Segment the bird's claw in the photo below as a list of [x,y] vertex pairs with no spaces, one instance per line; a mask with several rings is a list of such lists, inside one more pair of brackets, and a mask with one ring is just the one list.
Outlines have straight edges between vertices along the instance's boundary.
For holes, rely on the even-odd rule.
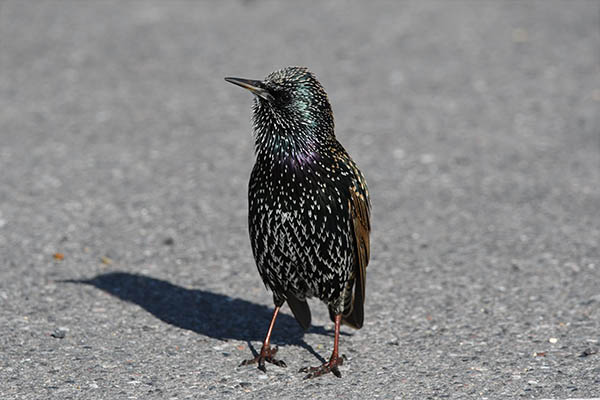
[[318,367],[305,367],[300,369],[299,372],[308,373],[303,379],[309,379],[321,376],[330,372],[334,374],[336,377],[341,378],[341,373],[338,368],[338,366],[343,364],[343,357],[336,357]]
[[263,347],[259,355],[252,359],[242,361],[240,365],[241,366],[249,365],[257,363],[258,365],[258,369],[266,373],[266,361],[280,367],[287,367],[286,363],[282,360],[276,359],[274,357],[278,350],[276,346],[274,348],[268,347]]

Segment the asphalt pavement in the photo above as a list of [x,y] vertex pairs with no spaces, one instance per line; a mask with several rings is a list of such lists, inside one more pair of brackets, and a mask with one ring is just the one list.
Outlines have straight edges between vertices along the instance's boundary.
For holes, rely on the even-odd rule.
[[[405,2],[149,1],[50,1],[0,1],[0,399],[198,399],[279,398],[284,399],[571,398],[600,397],[600,1],[423,1]],[[365,173],[372,197],[373,230],[364,327],[358,331],[343,327],[340,350],[346,357],[341,380],[332,375],[305,381],[298,369],[328,359],[334,340],[325,305],[311,301],[314,326],[304,333],[284,307],[272,338],[288,368],[268,367],[267,373],[237,365],[259,348],[272,312],[272,301],[255,268],[247,232],[247,183],[252,166],[251,95],[223,81],[224,75],[260,79],[271,71],[289,65],[308,65],[328,91],[335,115],[337,136]]]

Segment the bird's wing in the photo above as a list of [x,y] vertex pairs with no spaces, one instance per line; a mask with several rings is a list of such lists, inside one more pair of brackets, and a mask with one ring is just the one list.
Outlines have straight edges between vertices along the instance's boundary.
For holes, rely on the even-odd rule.
[[356,260],[352,287],[348,288],[352,291],[351,297],[347,298],[343,316],[342,322],[357,329],[362,327],[364,319],[364,307],[366,280],[366,269],[369,261],[370,251],[370,207],[367,190],[363,178],[360,184],[361,188],[351,187],[349,205],[356,248],[355,256]]
[[366,269],[369,262],[370,254],[370,207],[368,199],[368,194],[360,192],[351,187],[351,195],[350,204],[354,234],[356,243],[357,255],[357,290],[360,290],[360,294],[363,301],[365,297],[366,275]]

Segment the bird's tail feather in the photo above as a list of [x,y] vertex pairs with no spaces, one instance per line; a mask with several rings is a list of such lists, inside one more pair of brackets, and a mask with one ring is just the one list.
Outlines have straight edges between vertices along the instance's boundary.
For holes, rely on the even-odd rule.
[[301,300],[297,298],[292,294],[288,294],[287,298],[287,302],[295,318],[304,330],[308,329],[310,325],[311,321],[311,314],[309,306],[305,300]]

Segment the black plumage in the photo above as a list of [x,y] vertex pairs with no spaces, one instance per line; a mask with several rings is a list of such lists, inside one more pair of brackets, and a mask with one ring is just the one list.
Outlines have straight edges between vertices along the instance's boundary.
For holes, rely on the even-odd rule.
[[273,72],[262,81],[233,78],[224,79],[249,90],[256,95],[254,103],[254,124],[256,160],[249,182],[249,229],[254,258],[263,281],[272,292],[276,308],[260,356],[243,364],[258,362],[260,369],[265,370],[265,361],[285,366],[282,361],[274,359],[276,348],[270,348],[270,337],[279,308],[287,301],[296,319],[305,330],[309,327],[311,319],[310,310],[305,298],[316,297],[327,303],[330,315],[336,326],[334,349],[330,361],[317,368],[304,369],[310,378],[331,371],[340,376],[337,366],[343,362],[338,353],[339,325],[343,323],[358,329],[363,325],[363,306],[365,297],[366,269],[369,259],[370,201],[365,179],[355,163],[335,137],[333,115],[327,95],[315,76],[304,67],[289,67]]

